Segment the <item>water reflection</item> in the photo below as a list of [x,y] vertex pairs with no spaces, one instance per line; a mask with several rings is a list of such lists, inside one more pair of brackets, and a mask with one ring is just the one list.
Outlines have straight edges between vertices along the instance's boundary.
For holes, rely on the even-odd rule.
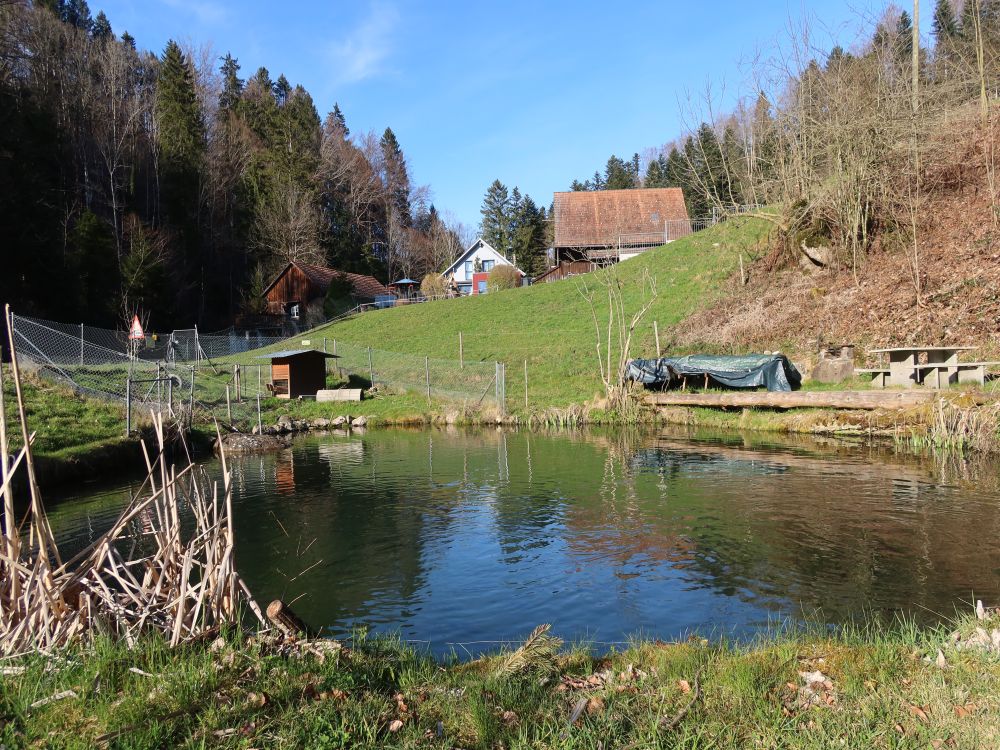
[[[948,614],[975,595],[995,599],[1000,592],[1000,552],[988,543],[998,532],[996,466],[965,461],[945,462],[834,441],[780,441],[757,437],[627,432],[537,433],[452,429],[306,437],[282,453],[233,459],[238,564],[260,599],[290,599],[305,618],[341,636],[357,624],[445,644],[519,637],[539,622],[552,622],[563,636],[613,641],[639,631],[670,638],[691,629],[746,633],[780,614],[819,609],[834,622],[872,610]],[[106,528],[121,505],[123,486],[56,504],[50,517],[58,535],[77,547]]]

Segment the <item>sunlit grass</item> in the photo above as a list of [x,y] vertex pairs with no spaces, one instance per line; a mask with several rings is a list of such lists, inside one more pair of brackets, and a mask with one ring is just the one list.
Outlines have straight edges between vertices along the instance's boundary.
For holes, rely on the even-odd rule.
[[[832,631],[820,625],[777,628],[743,643],[692,638],[672,644],[638,639],[622,650],[601,654],[578,646],[565,649],[553,669],[530,661],[517,673],[501,675],[498,655],[467,662],[437,661],[426,653],[391,637],[356,637],[338,658],[286,654],[235,633],[218,642],[172,650],[152,636],[131,652],[119,644],[100,639],[91,650],[29,657],[7,664],[27,668],[23,675],[0,677],[0,741],[10,747],[37,746],[64,748],[109,747],[402,747],[481,748],[714,747],[860,748],[995,747],[1000,735],[999,658],[982,650],[956,651],[950,632],[1000,627],[1000,617],[983,622],[964,616],[944,627],[920,628],[910,622],[864,623]],[[827,680],[810,706],[802,674],[818,672]],[[72,696],[32,710],[31,703],[71,690]]]

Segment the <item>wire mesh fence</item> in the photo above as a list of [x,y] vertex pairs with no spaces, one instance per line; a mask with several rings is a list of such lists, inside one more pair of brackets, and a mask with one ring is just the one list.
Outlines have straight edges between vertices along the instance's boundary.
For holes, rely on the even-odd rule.
[[130,343],[127,333],[13,315],[12,322],[18,354],[38,374],[88,395],[120,402],[126,431],[139,413],[152,408],[186,419],[216,417],[245,428],[260,423],[262,406],[271,398],[269,352],[278,346],[317,349],[337,356],[327,362],[328,386],[347,385],[366,389],[375,386],[425,395],[427,399],[454,401],[471,408],[496,407],[502,412],[505,401],[505,369],[501,363],[434,359],[411,353],[390,352],[331,339],[304,339],[293,341],[253,335],[203,336],[194,329],[173,332],[162,340],[146,339]]

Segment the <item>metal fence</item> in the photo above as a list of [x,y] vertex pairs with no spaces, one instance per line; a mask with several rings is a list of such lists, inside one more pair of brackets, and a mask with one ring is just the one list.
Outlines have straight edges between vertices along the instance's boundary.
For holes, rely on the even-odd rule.
[[266,351],[280,345],[319,349],[337,356],[327,362],[330,380],[368,389],[371,385],[419,394],[429,399],[446,400],[472,408],[487,406],[505,410],[505,369],[502,363],[434,359],[416,354],[391,352],[329,339],[300,337],[299,341],[249,335],[203,336],[195,330],[173,332],[163,340],[128,341],[127,333],[13,315],[12,324],[19,357],[39,375],[68,386],[81,393],[120,402],[127,430],[133,414],[153,407],[183,419],[212,415],[246,427],[260,422],[261,402],[272,397],[266,386],[270,379]]

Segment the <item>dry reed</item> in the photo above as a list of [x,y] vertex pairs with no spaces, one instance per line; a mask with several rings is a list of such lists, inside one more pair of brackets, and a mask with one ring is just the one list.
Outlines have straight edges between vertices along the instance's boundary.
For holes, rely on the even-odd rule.
[[[3,501],[2,543],[0,547],[0,657],[62,648],[106,633],[133,645],[144,632],[160,632],[174,645],[204,638],[249,612],[263,624],[263,614],[235,569],[231,478],[222,453],[222,483],[209,483],[190,460],[180,470],[167,460],[163,415],[152,414],[157,443],[154,455],[142,444],[148,476],[109,530],[73,558],[63,561],[44,509],[36,477],[19,370],[8,308],[6,312],[17,413],[23,444],[15,456],[9,456],[8,424],[3,402],[2,371],[0,377],[0,491]],[[15,515],[13,482],[19,471],[25,472],[31,501],[26,515],[19,523]]]

